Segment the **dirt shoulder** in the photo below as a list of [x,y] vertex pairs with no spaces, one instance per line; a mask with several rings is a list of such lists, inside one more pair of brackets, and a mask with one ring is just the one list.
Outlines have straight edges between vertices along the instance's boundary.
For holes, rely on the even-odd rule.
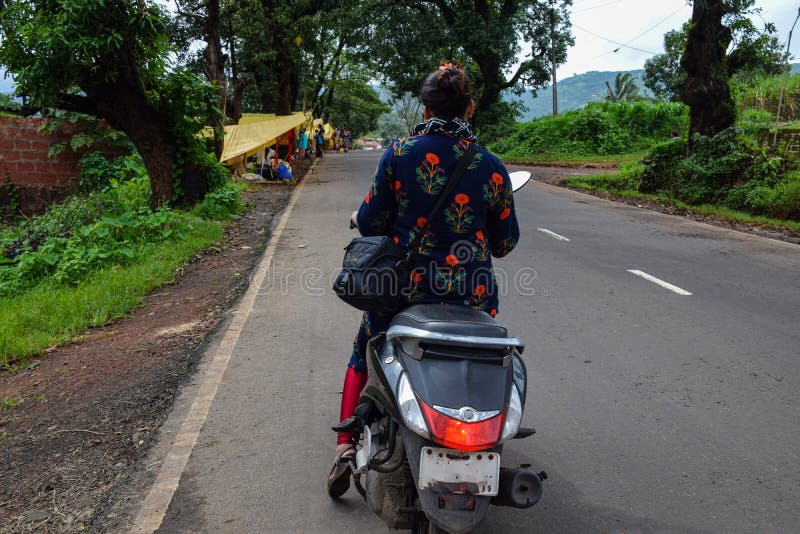
[[272,220],[285,206],[292,190],[283,185],[256,185],[243,196],[252,210],[228,225],[223,245],[197,255],[176,272],[175,281],[152,292],[137,311],[124,318],[87,332],[79,342],[65,345],[36,360],[32,368],[0,376],[0,396],[22,400],[13,406],[0,406],[0,532],[75,532],[90,527],[96,511],[136,464],[150,444],[150,439],[166,416],[181,385],[190,377],[208,338],[233,303],[246,288],[249,275],[269,237]]
[[700,222],[796,244],[800,244],[800,233],[784,228],[777,228],[759,224],[732,221],[724,218],[704,215],[689,211],[663,202],[641,199],[634,199],[602,192],[567,186],[563,183],[566,179],[572,176],[594,174],[602,174],[610,172],[610,168],[604,168],[581,166],[538,166],[509,164],[508,168],[512,171],[519,170],[526,170],[532,173],[532,178],[538,181],[606,199],[675,216],[688,218]]

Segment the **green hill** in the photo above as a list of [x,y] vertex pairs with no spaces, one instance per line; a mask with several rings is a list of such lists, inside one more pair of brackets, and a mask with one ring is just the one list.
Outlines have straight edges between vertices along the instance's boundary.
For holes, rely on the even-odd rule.
[[[559,101],[559,112],[578,109],[590,102],[601,101],[606,93],[605,81],[613,83],[618,71],[591,71],[560,80],[558,85]],[[538,91],[535,99],[531,93],[527,92],[519,97],[511,97],[520,99],[527,109],[518,120],[528,121],[533,118],[552,114],[552,90],[550,86]],[[651,92],[643,87],[642,78],[645,70],[640,69],[629,71],[619,71],[632,73],[640,87],[643,95],[652,96]],[[792,64],[792,73],[800,73],[800,64]]]
[[[559,100],[558,105],[560,112],[578,109],[590,102],[601,101],[606,92],[605,81],[613,83],[618,71],[591,71],[567,78],[559,82],[558,87]],[[529,91],[520,97],[527,110],[519,120],[527,121],[533,118],[552,114],[552,87],[547,87],[538,91],[535,99]],[[629,71],[621,71],[631,73],[636,79],[638,85],[642,86],[643,69]],[[651,94],[646,88],[642,87],[642,94]]]

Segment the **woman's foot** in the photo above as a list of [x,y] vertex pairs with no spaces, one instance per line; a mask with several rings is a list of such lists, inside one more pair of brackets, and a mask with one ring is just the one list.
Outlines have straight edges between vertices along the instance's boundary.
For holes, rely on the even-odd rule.
[[357,450],[353,444],[338,444],[336,450],[335,462],[328,479],[327,484],[328,495],[333,499],[337,499],[346,493],[350,485],[350,478],[352,473],[351,466],[351,462],[354,458]]

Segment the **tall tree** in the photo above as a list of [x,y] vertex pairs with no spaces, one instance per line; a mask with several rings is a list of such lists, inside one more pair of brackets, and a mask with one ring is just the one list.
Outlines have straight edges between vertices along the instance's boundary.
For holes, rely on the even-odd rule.
[[724,0],[694,0],[692,19],[688,31],[686,48],[680,64],[687,74],[687,82],[682,94],[682,100],[690,107],[690,126],[689,131],[690,147],[695,133],[710,137],[732,126],[735,119],[735,110],[729,87],[729,75],[726,62],[726,52],[732,40],[732,32],[723,22],[723,17],[728,13],[729,7]]
[[[175,179],[180,180],[181,191],[189,197],[201,197],[207,191],[208,185],[194,135],[202,126],[194,117],[208,118],[209,112],[208,92],[197,79],[180,72],[168,73],[164,60],[169,51],[166,30],[166,17],[157,6],[148,5],[142,0],[0,0],[0,26],[3,38],[0,44],[0,62],[6,65],[18,84],[17,92],[28,96],[32,105],[40,109],[54,107],[87,113],[104,119],[113,127],[126,133],[142,157],[149,173],[153,200],[156,205],[169,203],[175,196]],[[177,85],[183,85],[182,91],[175,91]]]
[[401,3],[373,0],[364,4],[375,16],[365,50],[376,62],[376,68],[392,81],[398,95],[408,90],[417,93],[422,80],[442,58],[452,61],[461,59],[472,76],[476,91],[476,124],[482,128],[508,118],[509,109],[500,99],[504,92],[541,88],[549,82],[553,52],[557,65],[566,61],[567,48],[572,44],[568,10],[573,0],[417,0]]
[[[723,24],[731,30],[731,41],[726,56],[728,75],[749,78],[759,75],[775,75],[782,73],[783,58],[782,51],[783,47],[776,35],[775,24],[765,23],[762,28],[757,27],[748,15],[761,11],[753,8],[753,1],[726,2],[726,13],[723,17]],[[681,65],[681,59],[685,51],[690,23],[686,23],[680,30],[674,30],[664,34],[664,43],[665,53],[657,55],[647,60],[645,64],[644,84],[659,98],[676,102],[681,100],[681,95],[686,83],[687,73]]]

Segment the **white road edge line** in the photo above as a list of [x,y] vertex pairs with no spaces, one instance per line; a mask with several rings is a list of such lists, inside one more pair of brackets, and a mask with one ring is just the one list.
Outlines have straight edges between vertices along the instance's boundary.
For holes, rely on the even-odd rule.
[[674,285],[659,279],[649,274],[639,270],[628,270],[628,272],[645,279],[682,296],[692,296],[692,293]]
[[252,310],[257,294],[265,279],[275,254],[276,249],[293,208],[301,193],[306,182],[305,177],[294,191],[262,258],[247,290],[235,312],[213,359],[201,382],[195,398],[165,458],[145,500],[135,519],[130,532],[141,533],[152,533],[160,527],[197,440],[199,434],[206,420],[209,410],[245,323]]
[[568,242],[572,241],[570,239],[544,228],[538,228],[538,232],[539,231],[555,239],[562,241]]

